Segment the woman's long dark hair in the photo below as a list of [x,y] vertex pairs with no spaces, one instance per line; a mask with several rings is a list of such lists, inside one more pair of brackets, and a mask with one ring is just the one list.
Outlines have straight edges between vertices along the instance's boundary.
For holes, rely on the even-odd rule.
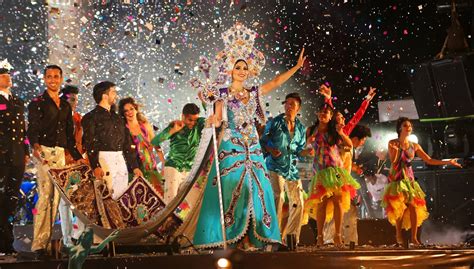
[[337,126],[336,117],[337,113],[341,113],[337,110],[333,110],[333,115],[331,119],[328,124],[328,142],[331,146],[338,143],[338,142],[342,140],[342,139],[338,132],[337,133],[336,124]]

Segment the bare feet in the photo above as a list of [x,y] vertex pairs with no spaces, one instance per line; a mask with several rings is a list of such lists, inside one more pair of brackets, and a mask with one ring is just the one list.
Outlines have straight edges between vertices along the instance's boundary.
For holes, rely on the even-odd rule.
[[412,238],[411,241],[414,246],[421,246],[422,245],[418,240],[417,238]]
[[317,247],[323,247],[324,243],[324,240],[323,235],[318,235],[317,238]]
[[341,234],[340,233],[336,233],[333,238],[334,244],[336,248],[343,248],[344,246],[344,245]]
[[404,242],[403,236],[401,234],[397,234],[396,236],[396,240],[397,244],[403,246]]

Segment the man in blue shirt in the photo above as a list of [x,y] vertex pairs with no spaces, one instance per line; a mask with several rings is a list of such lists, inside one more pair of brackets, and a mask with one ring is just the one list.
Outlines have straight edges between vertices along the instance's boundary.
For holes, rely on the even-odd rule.
[[[294,234],[298,242],[303,214],[303,190],[297,167],[298,159],[303,156],[314,155],[314,149],[305,149],[306,139],[306,129],[298,118],[296,118],[301,106],[301,99],[298,93],[290,93],[285,98],[284,107],[286,112],[277,116],[272,120],[268,122],[261,140],[262,145],[269,155],[266,159],[266,164],[270,174],[270,178],[274,194],[280,228],[282,232],[282,240],[285,241],[288,234]],[[286,225],[282,228],[282,209],[285,198],[285,190],[289,199],[289,217]]]

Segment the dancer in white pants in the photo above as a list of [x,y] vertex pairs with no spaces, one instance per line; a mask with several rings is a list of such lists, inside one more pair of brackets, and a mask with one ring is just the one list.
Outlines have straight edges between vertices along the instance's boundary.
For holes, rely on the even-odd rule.
[[123,119],[117,114],[113,108],[117,97],[117,93],[114,82],[104,81],[95,85],[93,89],[93,96],[98,105],[91,111],[84,116],[82,120],[83,130],[83,146],[89,158],[89,161],[96,179],[105,180],[107,186],[112,193],[113,199],[118,199],[126,190],[128,186],[128,171],[133,171],[134,176],[144,176],[138,167],[135,150],[132,146],[131,136],[126,127]]

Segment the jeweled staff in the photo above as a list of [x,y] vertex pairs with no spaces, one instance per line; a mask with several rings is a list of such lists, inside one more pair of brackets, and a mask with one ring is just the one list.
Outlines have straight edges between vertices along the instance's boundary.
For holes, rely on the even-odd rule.
[[[215,81],[211,82],[210,77],[211,62],[205,57],[201,55],[200,60],[199,70],[205,74],[206,78],[206,82],[202,83],[199,79],[193,78],[190,82],[193,87],[199,90],[198,94],[200,98],[210,109],[207,109],[209,118],[214,119],[214,113],[213,106],[217,99],[218,94],[218,90],[217,86],[223,84],[224,81],[222,80],[223,76],[218,76]],[[219,202],[220,212],[220,218],[222,235],[223,241],[223,248],[227,250],[227,244],[225,228],[224,211],[220,173],[218,155],[217,139],[215,123],[211,120],[211,126],[213,134],[213,145],[218,191]]]

